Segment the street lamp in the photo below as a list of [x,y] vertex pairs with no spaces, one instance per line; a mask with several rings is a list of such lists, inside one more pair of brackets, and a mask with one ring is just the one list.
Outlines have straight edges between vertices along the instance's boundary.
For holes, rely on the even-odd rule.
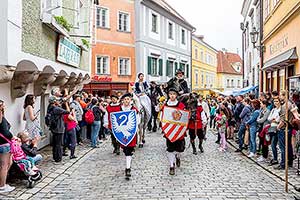
[[258,37],[259,33],[256,29],[256,27],[253,27],[251,32],[250,33],[251,41],[253,44],[254,48],[257,48],[259,46],[256,46],[257,40],[258,42]]

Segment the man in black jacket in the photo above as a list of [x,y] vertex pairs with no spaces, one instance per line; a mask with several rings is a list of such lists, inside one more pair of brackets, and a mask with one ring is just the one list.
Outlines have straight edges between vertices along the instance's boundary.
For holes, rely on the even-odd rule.
[[63,115],[65,114],[69,114],[69,112],[61,108],[59,99],[55,96],[51,96],[49,99],[49,105],[46,113],[50,113],[50,130],[52,134],[53,139],[52,140],[52,148],[53,158],[55,162],[60,162],[62,159],[62,147],[63,135],[65,131],[65,124],[63,119]]
[[189,91],[189,90],[187,82],[184,78],[184,72],[180,69],[178,69],[175,74],[175,77],[169,80],[167,83],[165,88],[166,92],[167,93],[170,88],[175,88],[178,92],[179,90],[179,95],[185,94],[190,92]]

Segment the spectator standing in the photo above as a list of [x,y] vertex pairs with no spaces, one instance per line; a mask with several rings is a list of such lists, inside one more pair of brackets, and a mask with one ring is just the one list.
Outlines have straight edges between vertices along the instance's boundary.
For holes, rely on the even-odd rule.
[[84,113],[80,103],[81,99],[80,95],[76,94],[75,93],[73,100],[70,105],[70,108],[74,110],[76,118],[76,120],[78,123],[77,127],[76,128],[76,139],[78,144],[81,144],[82,142],[82,128],[83,126],[82,121],[83,113]]
[[260,102],[256,99],[255,99],[251,101],[252,109],[253,110],[249,120],[245,122],[247,123],[245,124],[249,127],[250,139],[250,152],[248,156],[250,158],[255,156],[256,155],[257,145],[256,147],[256,142],[257,124],[257,120],[260,114]]
[[10,145],[8,141],[10,141],[13,137],[12,133],[10,131],[10,125],[8,121],[6,119],[4,115],[5,109],[4,101],[0,100],[0,132],[2,136],[0,136],[0,193],[5,193],[13,191],[16,187],[9,186],[6,182],[8,171],[12,163],[12,159],[10,151]]
[[94,121],[92,125],[91,126],[91,145],[93,148],[97,148],[99,147],[97,143],[98,143],[98,138],[101,125],[101,118],[102,112],[99,107],[97,98],[92,98],[91,104],[89,105],[89,109],[91,109],[94,115]]

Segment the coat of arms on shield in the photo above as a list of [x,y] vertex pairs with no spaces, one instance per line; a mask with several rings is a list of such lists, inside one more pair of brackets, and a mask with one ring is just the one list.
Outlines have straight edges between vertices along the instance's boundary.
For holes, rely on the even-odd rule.
[[111,113],[110,117],[112,126],[112,132],[119,143],[125,146],[127,146],[134,138],[137,132],[137,114],[135,110],[131,110],[129,111],[125,111],[115,112]]
[[190,115],[189,111],[187,111],[179,109],[166,106],[163,110],[162,117],[162,129],[164,133],[166,138],[167,138],[172,142],[174,142],[180,138],[184,135],[187,129],[189,121],[189,115]]

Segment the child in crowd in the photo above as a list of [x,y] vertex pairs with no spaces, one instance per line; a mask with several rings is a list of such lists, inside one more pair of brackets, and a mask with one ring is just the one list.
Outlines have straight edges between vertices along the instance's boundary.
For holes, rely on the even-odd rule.
[[34,160],[34,164],[36,165],[41,162],[43,158],[42,155],[37,153],[37,145],[38,139],[36,138],[32,140],[30,138],[28,134],[24,132],[20,132],[17,137],[21,139],[22,144],[21,147],[24,152],[27,156],[28,157],[32,158]]
[[[175,175],[175,160],[176,162],[176,166],[179,167],[180,167],[180,161],[181,163],[180,156],[183,151],[184,153],[185,147],[185,138],[184,140],[185,135],[184,133],[184,135],[174,142],[172,142],[167,138],[166,137],[167,151],[168,152],[167,154],[170,164],[170,169],[169,174],[171,175]],[[183,109],[185,108],[184,104],[178,101],[177,98],[179,93],[178,92],[175,88],[170,88],[168,92],[169,99],[165,105],[166,106],[174,108]],[[164,111],[164,106],[162,109],[162,114]]]
[[218,114],[216,116],[216,122],[219,134],[220,134],[221,138],[221,140],[219,150],[222,152],[226,151],[227,146],[226,137],[226,123],[227,119],[224,113],[224,109],[220,108],[220,110],[219,108],[217,112]]
[[[137,135],[135,135],[131,142],[126,146],[123,146],[122,144],[123,151],[126,158],[126,163],[125,176],[128,177],[126,178],[131,177],[131,162],[134,150],[135,145],[136,147],[137,141]],[[134,111],[138,112],[137,108],[133,106],[132,105],[132,95],[129,93],[125,94],[121,97],[122,102],[121,109],[123,111],[136,110]]]

